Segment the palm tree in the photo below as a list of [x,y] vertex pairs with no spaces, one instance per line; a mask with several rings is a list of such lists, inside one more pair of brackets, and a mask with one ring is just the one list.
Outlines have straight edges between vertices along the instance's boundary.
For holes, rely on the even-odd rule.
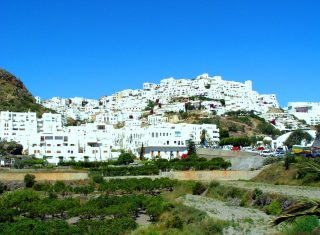
[[291,223],[293,223],[297,218],[307,216],[316,216],[320,218],[320,200],[302,200],[297,203],[289,208],[286,212],[286,214],[278,217],[273,220],[272,223],[273,225],[277,225],[284,222]]
[[[294,222],[297,218],[305,216],[312,216],[310,215],[318,216],[320,219],[320,200],[301,200],[296,203],[287,210],[285,215],[278,217],[272,221],[272,225],[277,225],[283,222],[287,222],[290,223]],[[300,169],[309,173],[318,174],[320,174],[320,165],[315,162],[311,160],[306,160],[302,162],[298,165]]]

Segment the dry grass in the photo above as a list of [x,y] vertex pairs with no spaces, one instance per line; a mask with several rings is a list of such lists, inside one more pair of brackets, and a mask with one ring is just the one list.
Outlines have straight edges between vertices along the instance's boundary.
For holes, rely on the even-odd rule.
[[283,162],[279,162],[273,164],[262,171],[259,175],[255,177],[252,181],[256,182],[260,182],[272,184],[287,185],[302,185],[302,180],[296,178],[298,170],[298,168],[295,164],[291,164],[289,169],[287,170],[284,169]]

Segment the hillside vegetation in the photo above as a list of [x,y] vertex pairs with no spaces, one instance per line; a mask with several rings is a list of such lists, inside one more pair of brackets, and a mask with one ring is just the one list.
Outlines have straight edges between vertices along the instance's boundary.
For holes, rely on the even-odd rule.
[[287,156],[287,158],[274,163],[264,169],[258,176],[253,179],[254,182],[259,182],[280,185],[288,185],[307,186],[311,186],[320,187],[320,159],[309,159],[303,156]]
[[25,86],[22,81],[15,76],[4,69],[0,69],[0,111],[24,112],[32,111],[30,112],[36,112],[38,116],[46,112],[52,112],[52,110],[47,109],[40,105],[36,103],[34,98]]
[[[280,132],[269,123],[262,118],[256,115],[251,112],[243,112],[239,111],[235,112],[230,112],[223,116],[210,115],[201,111],[197,110],[185,112],[176,113],[174,112],[168,112],[166,115],[171,123],[183,123],[183,122],[195,124],[215,124],[219,127],[220,131],[228,132],[230,136],[251,136],[262,135],[275,136],[280,135]],[[227,136],[222,135],[221,134],[222,138]]]

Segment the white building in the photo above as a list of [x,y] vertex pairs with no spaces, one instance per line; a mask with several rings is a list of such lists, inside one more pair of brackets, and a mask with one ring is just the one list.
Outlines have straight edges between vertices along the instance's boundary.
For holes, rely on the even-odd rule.
[[307,124],[311,125],[315,125],[320,124],[320,103],[316,102],[289,102],[288,105],[288,113],[293,115],[299,119],[301,120],[305,120]]

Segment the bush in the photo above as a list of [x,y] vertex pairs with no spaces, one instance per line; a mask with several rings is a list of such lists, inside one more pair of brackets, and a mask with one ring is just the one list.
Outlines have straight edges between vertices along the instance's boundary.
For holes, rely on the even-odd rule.
[[282,161],[282,159],[277,157],[266,157],[268,158],[264,159],[263,164],[264,166],[273,164],[277,162]]
[[134,159],[137,157],[133,154],[128,152],[122,152],[119,157],[117,162],[121,165],[121,164],[126,165],[127,165],[134,162]]
[[1,182],[0,183],[0,194],[5,193],[3,192],[7,191],[7,186],[5,185]]
[[286,170],[288,170],[290,166],[291,163],[293,163],[297,162],[297,160],[295,156],[289,153],[287,153],[284,159],[284,166]]
[[103,176],[99,175],[94,175],[92,178],[93,182],[96,183],[100,184],[104,182],[104,180]]
[[294,235],[307,234],[311,234],[311,232],[319,226],[319,219],[315,216],[304,216],[306,217],[301,217],[295,220],[291,227],[286,229],[286,234]]
[[201,195],[204,191],[205,193],[206,187],[206,186],[199,182],[198,182],[193,186],[192,193],[193,191],[193,195]]
[[282,211],[281,205],[279,201],[272,201],[271,204],[270,203],[267,207],[266,205],[266,213],[272,215],[279,215],[283,212]]
[[166,219],[165,224],[166,228],[171,228],[182,229],[183,227],[183,222],[181,218],[177,215],[171,215],[167,218]]
[[35,180],[35,176],[31,174],[26,174],[24,178],[25,187],[30,188],[34,186],[32,185],[34,185],[36,181]]

